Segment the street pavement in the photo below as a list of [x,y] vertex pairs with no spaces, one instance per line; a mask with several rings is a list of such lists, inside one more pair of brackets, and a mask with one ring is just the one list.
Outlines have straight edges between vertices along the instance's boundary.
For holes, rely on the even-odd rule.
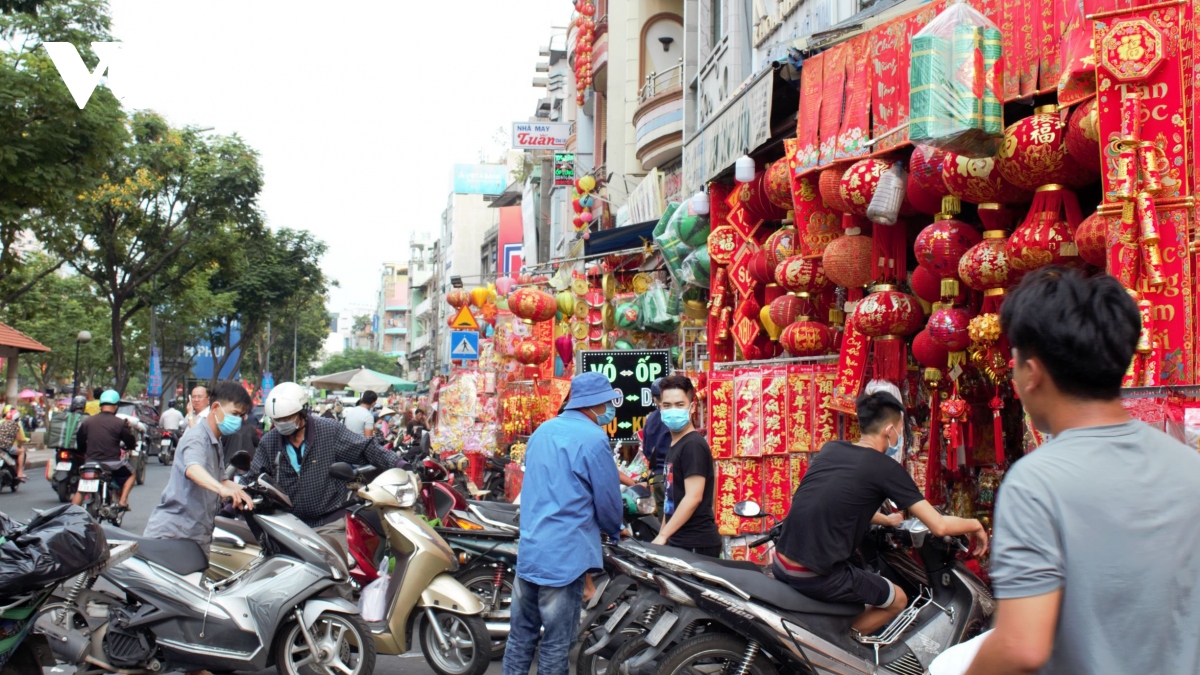
[[[5,491],[0,494],[0,512],[18,520],[26,521],[34,515],[34,509],[47,509],[59,504],[57,497],[44,477],[44,469],[29,470],[29,482],[21,486],[16,494]],[[131,510],[124,519],[124,529],[141,534],[153,509],[158,503],[170,475],[170,468],[158,464],[156,459],[152,458],[146,473],[145,485],[135,487],[130,498]],[[374,672],[378,675],[433,675],[434,671],[428,667],[418,649],[404,656],[382,656],[378,658]],[[67,666],[45,668],[45,675],[73,675],[75,668]],[[496,661],[487,671],[488,675],[498,675],[501,671],[500,662]],[[276,673],[273,668],[258,675],[266,675]]]

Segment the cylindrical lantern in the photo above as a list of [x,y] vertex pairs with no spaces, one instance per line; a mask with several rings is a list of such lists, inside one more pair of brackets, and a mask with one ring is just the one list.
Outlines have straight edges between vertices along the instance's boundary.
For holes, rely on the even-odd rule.
[[854,324],[862,334],[873,339],[875,377],[896,383],[903,379],[906,368],[906,345],[903,338],[919,329],[923,313],[916,298],[900,291],[893,286],[885,285],[874,287],[873,292],[857,303],[854,313]]
[[850,208],[843,200],[841,194],[841,185],[842,177],[845,171],[845,164],[840,167],[836,165],[822,170],[819,176],[818,186],[821,197],[826,206],[840,213],[850,213]]
[[766,254],[766,262],[772,273],[779,263],[800,252],[799,243],[799,235],[796,228],[791,226],[784,226],[770,235],[764,244],[764,250]]
[[[770,319],[778,326],[787,327],[797,320],[804,308],[805,301],[794,295],[782,295],[771,302],[768,307]],[[811,301],[807,303],[811,309]]]
[[948,367],[949,351],[945,346],[936,342],[931,338],[929,330],[925,329],[919,332],[914,338],[912,345],[912,353],[917,362],[925,368],[945,369]]
[[763,326],[767,333],[769,338],[773,341],[778,341],[780,337],[783,327],[777,324],[770,316],[771,310],[770,306],[764,306],[759,313],[760,322]]
[[465,289],[459,288],[455,288],[447,293],[446,299],[449,304],[456,309],[461,309],[471,303],[471,296]]
[[542,321],[553,319],[558,309],[555,298],[543,291],[530,287],[521,287],[509,295],[509,308],[512,313],[527,323]]
[[571,316],[574,312],[576,299],[573,293],[569,290],[565,290],[556,294],[555,298],[557,309],[565,317]]
[[835,284],[847,288],[860,288],[872,282],[872,238],[857,233],[847,234],[830,242],[823,253],[822,262],[826,277]]
[[1101,154],[1097,99],[1093,98],[1077,107],[1071,112],[1065,138],[1066,151],[1082,170],[1086,171],[1092,179],[1098,178],[1101,171]]
[[949,194],[942,177],[942,167],[945,156],[945,151],[927,146],[917,145],[914,149],[910,159],[909,178],[906,189],[906,199],[913,208],[922,213],[933,215],[941,212],[942,198]]
[[842,203],[849,208],[849,212],[856,215],[865,216],[881,177],[890,167],[890,163],[877,159],[870,158],[856,162],[847,169],[841,179],[839,187]]
[[825,325],[811,320],[806,316],[799,319],[783,329],[779,339],[780,344],[794,357],[807,357],[824,355],[830,351],[833,341],[833,337],[829,328]]
[[948,151],[943,159],[942,174],[943,182],[949,192],[963,201],[977,204],[989,202],[1008,204],[1025,203],[1030,201],[1032,194],[1017,187],[1005,179],[995,167],[996,161],[992,158],[968,158]]
[[1107,249],[1108,219],[1097,211],[1083,221],[1075,232],[1075,239],[1078,249],[1079,257],[1089,264],[1098,267],[1105,268],[1107,261]]
[[957,279],[959,260],[969,249],[981,240],[979,232],[969,224],[955,219],[942,219],[930,224],[919,233],[914,244],[914,250],[919,265],[934,273],[941,279]]
[[1049,183],[1062,183],[1079,186],[1091,181],[1096,176],[1085,171],[1069,156],[1065,142],[1066,129],[1055,106],[1051,105],[1037,108],[1035,114],[1013,123],[1006,128],[1003,142],[997,154],[996,168],[1004,178],[1017,187],[1032,190]]
[[930,338],[936,343],[944,347],[950,352],[963,352],[970,346],[971,341],[968,329],[972,314],[964,308],[939,306],[930,317],[927,330]]
[[770,283],[774,283],[773,268],[768,261],[768,252],[765,250],[759,250],[751,256],[750,260],[747,266],[747,270],[751,278],[758,283],[764,285]]
[[793,293],[807,293],[813,295],[820,293],[829,283],[822,261],[818,259],[808,259],[801,256],[792,256],[781,263],[774,269],[774,279],[785,291]]
[[502,296],[507,296],[511,291],[515,284],[515,280],[508,276],[500,276],[495,283],[496,292]]
[[786,157],[773,163],[768,167],[764,184],[767,196],[772,205],[786,211],[794,208],[791,190],[790,171]]

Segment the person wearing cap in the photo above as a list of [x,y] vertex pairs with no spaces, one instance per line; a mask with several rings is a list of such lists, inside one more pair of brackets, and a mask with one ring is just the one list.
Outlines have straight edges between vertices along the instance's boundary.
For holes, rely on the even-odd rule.
[[[76,433],[77,448],[85,450],[85,462],[99,462],[112,471],[113,480],[123,485],[119,501],[120,507],[128,509],[128,499],[135,482],[135,477],[125,458],[125,451],[133,449],[137,442],[128,422],[116,415],[120,397],[116,390],[103,391],[99,397],[100,408],[98,413],[85,419]],[[71,500],[77,506],[82,503],[82,495],[77,492]]]
[[568,654],[575,638],[587,572],[603,568],[600,532],[618,538],[622,523],[622,504],[618,471],[612,457],[608,435],[602,428],[614,419],[617,393],[602,374],[592,372],[573,377],[570,395],[562,413],[540,425],[528,439],[524,480],[521,495],[520,534],[521,548],[511,602],[510,630],[503,665],[503,675],[527,675],[536,652],[539,673],[567,675]]
[[665,503],[665,484],[664,473],[667,463],[667,456],[672,444],[672,436],[670,431],[661,420],[662,377],[654,381],[651,386],[651,393],[655,409],[646,418],[643,431],[643,453],[651,473],[649,484],[656,503],[656,516],[662,519]]

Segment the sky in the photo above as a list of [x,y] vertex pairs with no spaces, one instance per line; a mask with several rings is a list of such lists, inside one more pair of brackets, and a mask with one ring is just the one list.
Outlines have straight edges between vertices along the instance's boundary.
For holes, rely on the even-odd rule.
[[382,262],[407,260],[409,233],[425,231],[435,238],[451,186],[453,164],[478,162],[480,150],[497,151],[496,130],[529,118],[544,90],[532,87],[539,46],[548,45],[553,26],[566,26],[572,11],[571,0],[371,0],[324,2],[305,0],[110,0],[114,37],[125,44],[124,105],[129,109],[152,109],[166,116],[173,125],[211,127],[216,133],[237,133],[258,151],[266,180],[259,204],[271,226],[310,230],[329,244],[323,269],[341,285],[331,291],[330,309],[375,302]]

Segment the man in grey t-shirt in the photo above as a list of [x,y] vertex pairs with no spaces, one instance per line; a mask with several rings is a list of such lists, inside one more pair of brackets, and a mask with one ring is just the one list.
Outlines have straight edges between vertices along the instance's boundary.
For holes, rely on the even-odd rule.
[[1134,353],[1140,330],[1140,313],[1123,287],[1112,277],[1083,278],[1079,273],[1049,268],[1030,274],[1004,303],[1001,320],[1013,349],[1015,390],[1035,427],[1054,438],[1014,465],[1001,487],[996,507],[992,580],[999,604],[993,633],[984,641],[968,674],[1037,673],[1138,675],[1200,673],[1200,454],[1129,416],[1120,402],[1120,384]]
[[345,411],[343,417],[343,423],[347,429],[356,434],[361,435],[372,436],[374,428],[374,416],[371,410],[378,399],[376,392],[368,391],[362,395],[355,407]]

